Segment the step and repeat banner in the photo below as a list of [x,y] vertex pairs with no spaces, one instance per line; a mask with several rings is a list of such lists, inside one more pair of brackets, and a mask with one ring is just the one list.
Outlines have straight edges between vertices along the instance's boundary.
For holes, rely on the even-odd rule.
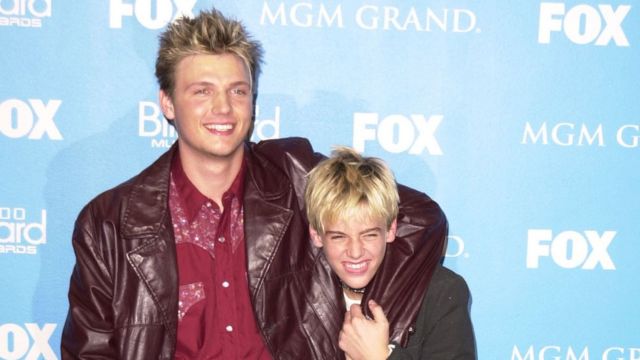
[[634,0],[562,1],[313,0],[223,1],[201,0],[1,0],[0,11],[0,359],[56,359],[67,309],[68,280],[74,261],[70,240],[75,218],[83,205],[100,192],[126,180],[148,165],[176,140],[176,133],[165,123],[158,105],[154,68],[159,33],[172,19],[215,6],[226,14],[242,20],[267,52],[258,98],[254,140],[292,136],[307,136],[318,151],[328,154],[333,145],[346,145],[389,162],[399,181],[431,195],[445,211],[451,224],[445,264],[466,278],[473,295],[472,313],[480,359],[540,360],[545,359],[640,360],[640,7]]

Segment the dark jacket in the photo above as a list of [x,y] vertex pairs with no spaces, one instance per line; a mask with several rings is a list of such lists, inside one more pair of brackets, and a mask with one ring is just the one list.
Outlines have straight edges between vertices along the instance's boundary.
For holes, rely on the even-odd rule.
[[415,327],[415,334],[410,337],[409,343],[406,348],[396,348],[388,360],[412,360],[417,359],[440,360],[473,360],[477,358],[474,332],[470,316],[471,297],[468,287],[464,279],[459,275],[445,267],[438,266],[434,272],[420,310]]
[[[134,178],[96,197],[79,214],[72,237],[76,263],[71,276],[69,295],[70,306],[62,337],[61,351],[64,358],[172,359],[175,349],[177,325],[178,281],[176,267],[176,251],[168,203],[170,164],[175,152],[175,146]],[[322,157],[314,152],[306,139],[292,138],[246,144],[247,168],[244,195],[245,234],[250,292],[258,326],[272,355],[278,359],[340,359],[344,356],[337,346],[344,310],[341,289],[329,266],[308,238],[308,224],[304,214],[303,201],[306,174]],[[392,340],[406,345],[432,272],[439,260],[447,230],[446,220],[438,205],[422,193],[400,186],[401,203],[396,240],[389,247],[380,271],[369,285],[363,300],[376,299],[388,312]]]

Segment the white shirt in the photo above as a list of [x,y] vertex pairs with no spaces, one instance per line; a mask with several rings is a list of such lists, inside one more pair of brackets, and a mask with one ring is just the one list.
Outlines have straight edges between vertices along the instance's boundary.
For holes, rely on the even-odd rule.
[[[346,292],[343,291],[343,294],[346,306],[347,312],[348,310],[349,312],[351,305],[357,304],[355,305],[359,305],[361,304],[361,300],[357,300],[352,299],[347,296]],[[390,356],[392,352],[395,347],[395,344],[388,344],[388,347],[389,351],[387,357]]]

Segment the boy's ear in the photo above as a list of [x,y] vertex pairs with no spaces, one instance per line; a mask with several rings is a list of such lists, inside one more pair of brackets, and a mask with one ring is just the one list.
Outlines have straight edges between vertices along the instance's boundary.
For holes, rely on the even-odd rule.
[[160,90],[159,93],[159,97],[161,109],[164,115],[168,120],[172,120],[175,119],[175,113],[172,98],[162,90]]
[[397,228],[397,219],[394,219],[391,224],[389,230],[387,231],[387,235],[386,242],[389,243],[393,242],[395,240]]
[[322,248],[323,246],[322,239],[318,232],[311,226],[309,226],[309,231],[311,239],[313,245],[319,248]]

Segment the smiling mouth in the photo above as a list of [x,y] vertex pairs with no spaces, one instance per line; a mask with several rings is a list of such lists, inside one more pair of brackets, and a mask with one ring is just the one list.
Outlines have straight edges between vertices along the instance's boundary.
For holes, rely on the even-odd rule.
[[347,272],[351,273],[355,273],[358,274],[366,272],[368,268],[368,263],[367,261],[363,261],[358,263],[344,262],[344,266]]
[[231,124],[209,124],[204,127],[208,129],[208,130],[220,132],[225,132],[229,131],[233,129],[233,125]]

